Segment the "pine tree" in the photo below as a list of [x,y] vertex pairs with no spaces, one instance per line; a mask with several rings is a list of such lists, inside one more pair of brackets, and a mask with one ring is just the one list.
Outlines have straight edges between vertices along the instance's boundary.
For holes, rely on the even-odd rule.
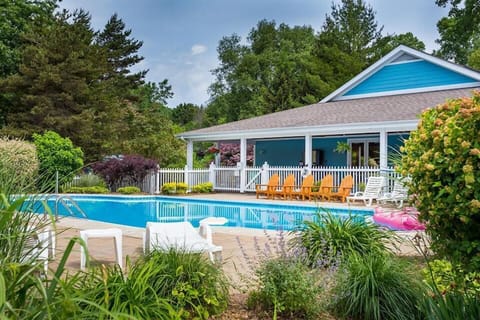
[[143,43],[130,37],[132,32],[130,29],[126,30],[125,23],[115,13],[109,20],[105,26],[103,31],[97,35],[96,41],[98,45],[105,49],[109,66],[108,72],[104,74],[104,80],[111,80],[115,83],[115,88],[118,93],[126,93],[142,84],[147,71],[145,70],[132,74],[130,68],[141,62],[144,58],[138,55],[138,50],[142,47]]
[[94,125],[98,125],[99,120],[105,112],[114,113],[108,109],[111,104],[112,98],[100,79],[107,69],[106,60],[100,47],[93,45],[94,32],[90,25],[90,17],[87,12],[80,10],[71,14],[65,11],[57,15],[54,23],[48,28],[37,27],[25,35],[26,43],[22,50],[19,72],[8,77],[0,82],[0,89],[8,95],[10,107],[6,119],[6,126],[2,129],[2,133],[17,136],[29,137],[33,134],[49,130],[57,132],[62,136],[71,138],[75,145],[80,145],[88,157],[99,151]]

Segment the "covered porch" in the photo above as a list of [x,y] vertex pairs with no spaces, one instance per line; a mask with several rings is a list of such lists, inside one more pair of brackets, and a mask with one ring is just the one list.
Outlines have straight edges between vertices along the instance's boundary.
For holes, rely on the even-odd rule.
[[[197,133],[193,135],[186,133],[179,136],[187,142],[187,163],[184,169],[160,169],[158,175],[159,189],[163,183],[171,181],[182,181],[191,186],[199,183],[210,182],[214,185],[214,190],[236,192],[255,192],[255,184],[265,184],[272,173],[278,173],[282,179],[289,174],[295,174],[297,184],[301,184],[302,177],[310,173],[314,175],[315,181],[319,181],[327,174],[334,175],[334,182],[338,185],[343,177],[350,174],[354,177],[354,192],[367,181],[368,176],[382,174],[392,179],[396,178],[389,155],[398,150],[408,136],[410,131],[416,128],[418,121],[405,120],[377,123],[351,123],[343,125],[326,125],[314,127],[277,128],[221,132]],[[208,169],[193,169],[195,142],[219,142],[237,142],[240,147],[240,157],[235,167],[222,167],[217,159]],[[254,145],[254,158],[253,165],[247,165],[247,144]],[[346,147],[342,150],[336,150],[339,143]],[[174,179],[172,175],[178,175]]]

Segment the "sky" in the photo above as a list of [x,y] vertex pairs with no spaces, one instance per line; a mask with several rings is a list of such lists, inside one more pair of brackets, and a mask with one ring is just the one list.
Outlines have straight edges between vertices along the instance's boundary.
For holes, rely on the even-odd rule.
[[[62,0],[59,7],[71,10],[81,8],[87,10],[92,18],[92,27],[96,30],[102,30],[109,18],[115,13],[125,22],[127,29],[131,29],[133,39],[144,41],[139,53],[145,58],[135,70],[149,70],[145,80],[157,83],[167,78],[175,96],[167,101],[168,107],[175,107],[181,103],[192,103],[205,106],[209,99],[208,87],[214,80],[211,71],[219,65],[216,49],[220,40],[235,33],[245,40],[249,32],[261,19],[274,20],[277,24],[284,23],[290,26],[307,25],[319,32],[327,14],[330,14],[332,1],[328,0],[134,0]],[[436,23],[442,17],[447,15],[447,9],[435,6],[435,0],[365,0],[375,9],[378,25],[384,27],[383,35],[411,32],[426,44],[426,52],[430,53],[439,46],[434,41],[438,38]]]

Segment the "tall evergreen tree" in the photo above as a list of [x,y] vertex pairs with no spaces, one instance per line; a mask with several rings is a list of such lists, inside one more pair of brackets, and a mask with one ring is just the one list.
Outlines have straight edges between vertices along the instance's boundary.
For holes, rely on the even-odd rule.
[[10,109],[6,118],[6,126],[1,130],[9,135],[30,137],[32,133],[50,130],[57,132],[63,136],[71,138],[75,145],[80,145],[89,156],[98,151],[98,146],[95,146],[95,131],[94,127],[103,114],[110,105],[111,99],[110,93],[104,88],[100,79],[107,69],[106,60],[100,48],[92,44],[94,33],[90,26],[90,16],[85,12],[81,10],[70,14],[65,11],[57,15],[54,23],[48,28],[37,27],[25,35],[26,43],[22,50],[21,62],[18,73],[11,75],[0,82],[0,88],[9,95]]
[[20,62],[20,48],[22,44],[22,35],[33,27],[34,24],[41,25],[50,22],[53,18],[53,12],[56,7],[57,0],[34,1],[24,0],[2,0],[0,4],[0,70],[0,79],[14,73],[18,70],[18,66]]
[[368,5],[362,0],[344,0],[339,4],[332,4],[332,11],[326,18],[321,31],[318,37],[315,53],[322,66],[322,79],[330,85],[330,91],[332,91],[367,67],[376,57],[377,44],[382,38],[381,32],[383,28],[378,26],[375,17],[375,13],[372,7]]
[[343,0],[338,4],[333,4],[331,13],[327,17],[318,36],[315,53],[320,62],[321,77],[324,82],[328,84],[330,92],[337,88],[399,45],[403,44],[421,50],[425,49],[425,44],[410,32],[398,35],[382,35],[383,26],[379,26],[375,17],[375,11],[363,0]]
[[[21,59],[21,50],[24,40],[24,34],[33,28],[34,25],[41,25],[45,26],[53,21],[53,14],[57,1],[55,0],[36,1],[22,0],[2,0],[0,3],[0,79],[4,78],[17,72]],[[9,111],[10,106],[7,95],[3,92],[0,92],[0,128],[5,125],[6,115]]]
[[114,87],[118,93],[126,93],[142,84],[147,71],[145,70],[134,73],[131,72],[131,68],[141,62],[144,58],[138,54],[138,50],[142,47],[143,42],[131,38],[132,29],[126,29],[125,23],[119,18],[117,14],[113,14],[105,26],[104,30],[97,35],[96,40],[97,44],[106,50],[107,59],[109,67],[108,71],[104,76],[104,80],[112,80],[114,83]]

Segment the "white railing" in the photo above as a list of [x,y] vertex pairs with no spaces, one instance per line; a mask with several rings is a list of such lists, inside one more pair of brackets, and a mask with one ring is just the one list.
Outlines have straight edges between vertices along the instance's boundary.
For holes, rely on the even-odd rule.
[[[160,168],[156,171],[146,176],[144,180],[140,183],[136,183],[129,179],[125,179],[118,183],[117,187],[136,185],[144,192],[152,194],[160,193],[163,184],[171,182],[184,182],[191,188],[195,185],[208,182],[212,183],[216,191],[238,192],[242,191],[249,192],[255,192],[255,186],[258,184],[266,184],[273,173],[279,174],[281,183],[289,174],[295,175],[295,185],[301,185],[303,177],[310,173],[314,176],[314,181],[320,181],[328,174],[332,175],[334,180],[334,185],[340,185],[341,180],[347,175],[352,175],[354,182],[354,188],[353,192],[360,190],[362,185],[366,183],[368,177],[382,175],[386,177],[388,185],[385,188],[387,192],[393,189],[394,181],[399,179],[400,175],[395,172],[392,168],[382,169],[375,167],[314,167],[310,169],[303,167],[271,166],[265,164],[259,167],[218,167],[213,164],[207,169],[169,168]],[[245,184],[242,189],[241,182],[241,174],[245,175]],[[75,179],[68,185],[76,186],[77,179]]]
[[[314,167],[310,169],[304,167],[270,166],[266,163],[260,167],[247,167],[242,169],[241,167],[218,167],[213,164],[207,169],[159,169],[155,181],[159,181],[155,193],[159,192],[163,184],[169,182],[186,182],[190,188],[199,183],[212,182],[215,191],[239,192],[243,190],[247,192],[255,192],[255,184],[266,184],[270,176],[275,173],[278,173],[282,182],[288,174],[294,174],[296,185],[301,185],[304,176],[310,173],[314,176],[314,181],[320,181],[328,174],[332,175],[334,180],[334,185],[339,185],[342,179],[347,175],[352,175],[354,182],[354,188],[353,192],[360,190],[370,176],[377,176],[382,175],[386,177],[388,184],[385,189],[390,191],[393,187],[394,181],[401,177],[391,168],[381,169],[378,167]],[[245,186],[240,186],[242,174],[245,174]]]

